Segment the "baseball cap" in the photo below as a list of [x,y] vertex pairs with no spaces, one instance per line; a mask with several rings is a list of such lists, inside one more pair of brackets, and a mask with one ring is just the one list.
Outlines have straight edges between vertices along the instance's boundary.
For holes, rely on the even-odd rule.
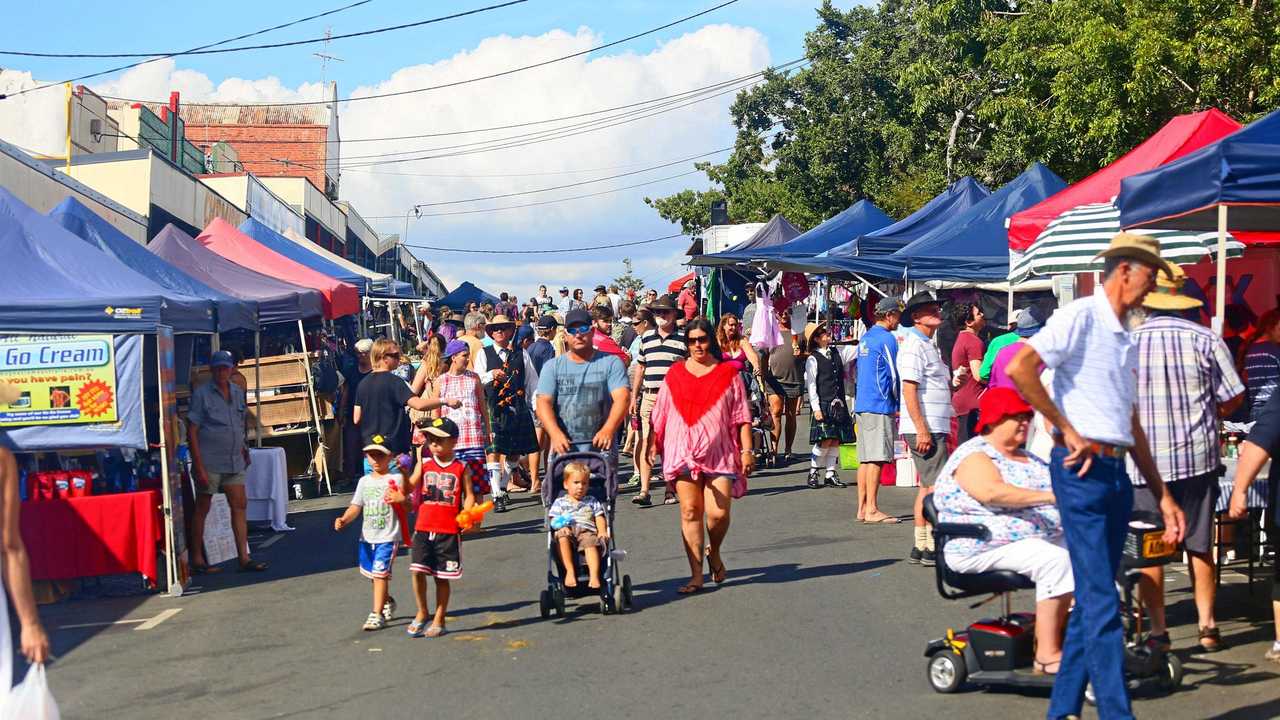
[[210,367],[223,367],[232,368],[236,365],[233,355],[228,351],[220,350],[213,353],[210,360]]
[[554,315],[549,314],[543,316],[539,319],[537,324],[538,328],[546,330],[547,329],[555,329],[559,324]]
[[592,320],[590,315],[587,311],[580,308],[576,308],[566,313],[564,326],[569,327],[574,325],[591,324]]
[[443,437],[457,438],[459,435],[459,429],[456,423],[448,418],[435,418],[427,423],[422,429],[424,433],[437,437],[445,438]]
[[559,292],[563,293],[567,293],[569,292],[569,288],[568,287],[564,287],[562,286],[559,290]]
[[594,291],[599,292],[604,292],[608,289],[603,285],[599,285],[594,288]]
[[875,313],[882,316],[894,312],[901,312],[903,307],[900,299],[895,296],[884,296],[879,300],[875,306]]
[[447,344],[443,354],[443,358],[447,359],[461,352],[466,352],[470,350],[469,346],[465,341],[458,339],[453,339]]
[[367,337],[356,342],[354,347],[357,352],[366,354],[370,352],[373,345],[373,341]]
[[362,449],[363,452],[380,452],[384,454],[390,454],[390,450],[386,447],[384,437],[380,435],[373,435]]

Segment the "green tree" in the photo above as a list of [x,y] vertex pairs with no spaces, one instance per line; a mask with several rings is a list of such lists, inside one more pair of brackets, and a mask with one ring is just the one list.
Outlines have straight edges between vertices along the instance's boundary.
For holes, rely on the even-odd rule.
[[625,270],[623,274],[614,279],[612,284],[617,286],[624,293],[630,290],[641,292],[645,289],[643,280],[635,276],[633,270],[633,261],[629,258],[623,258],[622,260]]

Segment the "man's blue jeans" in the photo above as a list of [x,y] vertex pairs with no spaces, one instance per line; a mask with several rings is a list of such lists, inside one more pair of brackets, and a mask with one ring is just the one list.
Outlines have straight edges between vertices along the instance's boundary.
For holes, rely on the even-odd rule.
[[1063,462],[1068,453],[1065,448],[1055,447],[1052,452],[1050,466],[1052,485],[1061,515],[1075,582],[1075,606],[1068,620],[1061,665],[1053,686],[1048,716],[1052,720],[1080,713],[1086,684],[1092,682],[1099,718],[1109,720],[1133,718],[1124,678],[1124,640],[1115,582],[1133,502],[1133,492],[1123,459],[1094,456],[1089,472],[1083,477],[1077,475],[1078,468],[1064,467]]

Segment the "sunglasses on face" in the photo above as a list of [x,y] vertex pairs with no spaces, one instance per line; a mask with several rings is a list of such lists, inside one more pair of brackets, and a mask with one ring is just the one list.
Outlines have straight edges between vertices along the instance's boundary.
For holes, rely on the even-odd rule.
[[511,332],[514,326],[510,325],[488,325],[486,327],[487,331],[492,332]]
[[709,336],[705,335],[698,336],[691,336],[687,337],[687,344],[692,345],[700,345],[709,344],[710,340]]
[[383,357],[397,358],[397,359],[401,357],[401,353],[397,352],[387,352],[389,353],[384,353]]
[[566,327],[566,333],[573,336],[578,336],[586,334],[591,331],[591,325],[574,325],[576,326]]

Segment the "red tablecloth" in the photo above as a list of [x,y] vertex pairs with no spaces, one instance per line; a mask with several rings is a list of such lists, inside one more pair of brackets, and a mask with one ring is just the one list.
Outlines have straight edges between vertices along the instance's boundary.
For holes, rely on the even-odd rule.
[[25,502],[21,504],[21,532],[30,560],[31,577],[36,580],[56,580],[135,572],[140,573],[154,586],[157,576],[157,545],[163,536],[161,521],[161,495],[153,490],[139,492],[94,496],[61,500]]

